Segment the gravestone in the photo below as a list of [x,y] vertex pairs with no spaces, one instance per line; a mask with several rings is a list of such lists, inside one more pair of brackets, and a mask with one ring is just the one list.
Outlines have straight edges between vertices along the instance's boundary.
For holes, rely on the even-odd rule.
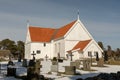
[[52,65],[57,65],[59,63],[56,61],[52,61]]
[[35,67],[35,74],[36,72],[39,76],[40,74],[40,68],[42,68],[42,65],[39,64],[41,64],[40,60],[36,60]]
[[51,65],[51,72],[58,72],[58,65]]
[[29,67],[34,67],[35,65],[35,61],[34,60],[30,60],[28,66]]
[[74,56],[71,52],[70,55],[69,55],[71,59],[71,62],[73,60],[73,56]]
[[7,76],[16,76],[16,69],[14,64],[13,61],[9,61],[7,65]]
[[83,60],[83,69],[86,70],[90,70],[91,68],[91,64],[90,60]]
[[78,70],[80,66],[80,62],[76,61],[77,62],[70,62],[70,66],[75,66]]
[[65,66],[65,74],[70,75],[75,75],[76,73],[76,67],[74,66]]
[[40,60],[36,60],[36,63],[35,60],[30,60],[29,63],[27,70],[27,79],[30,80],[39,80],[40,78],[40,68],[43,67],[39,64],[41,64]]
[[47,62],[48,59],[48,56],[46,54],[45,58]]
[[33,55],[33,60],[35,60],[35,55],[36,55],[33,50],[33,53],[30,55]]
[[17,51],[18,57],[18,62],[21,62],[22,56],[20,52],[21,51]]
[[27,59],[23,59],[22,67],[23,65],[23,67],[27,67]]
[[52,72],[58,72],[58,62],[54,60],[53,62],[52,60],[51,71]]
[[14,65],[13,61],[10,60],[7,65],[7,66],[12,65],[10,66],[14,66]]
[[63,61],[63,59],[58,59],[58,62],[62,63]]
[[99,59],[99,61],[97,61],[97,66],[99,67],[103,67],[104,65],[104,59]]

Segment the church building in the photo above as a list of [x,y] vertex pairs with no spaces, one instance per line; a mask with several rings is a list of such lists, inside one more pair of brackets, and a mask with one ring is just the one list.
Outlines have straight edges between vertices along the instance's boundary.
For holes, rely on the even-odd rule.
[[37,59],[43,58],[42,59],[48,58],[49,59],[53,59],[53,57],[57,57],[67,59],[73,58],[71,59],[75,60],[87,58],[96,58],[97,55],[100,59],[102,57],[102,53],[103,51],[99,46],[95,40],[94,40],[92,36],[85,27],[80,20],[78,16],[78,19],[67,24],[59,28],[51,28],[39,27],[31,26],[29,25],[28,27],[26,39],[25,46],[25,58],[28,59],[32,59],[34,54],[34,57]]

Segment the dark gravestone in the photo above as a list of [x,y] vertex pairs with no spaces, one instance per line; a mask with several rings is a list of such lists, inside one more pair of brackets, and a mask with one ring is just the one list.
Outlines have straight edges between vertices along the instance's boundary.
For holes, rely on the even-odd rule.
[[84,80],[81,78],[77,78],[79,79],[75,79],[78,80]]
[[52,61],[52,65],[57,65],[59,63],[56,61]]
[[58,59],[58,62],[62,63],[63,61],[63,59]]
[[22,67],[23,65],[23,67],[27,67],[27,59],[23,59]]
[[65,66],[65,74],[70,75],[75,75],[76,73],[76,67],[74,66]]
[[28,66],[30,67],[34,67],[35,65],[35,61],[34,60],[30,60]]
[[91,68],[91,64],[90,60],[83,60],[83,69],[86,70],[90,70]]
[[14,65],[13,61],[9,61],[7,65],[7,66],[12,65],[10,66],[14,66]]
[[41,68],[43,67],[39,64],[41,64],[40,60],[36,60],[35,69],[35,74],[36,72],[39,76],[40,74],[40,68]]
[[16,68],[12,66],[8,66],[7,69],[7,76],[16,76]]
[[16,69],[13,62],[11,61],[9,61],[7,65],[7,76],[16,76]]
[[22,57],[19,51],[18,53],[18,62],[21,62]]
[[27,70],[27,79],[30,80],[39,80],[40,78],[40,71],[41,65],[39,64],[41,64],[40,60],[36,60],[36,63],[34,60],[30,60],[29,63]]
[[30,55],[33,55],[33,60],[35,60],[35,55],[36,55],[33,50],[33,53]]
[[73,60],[73,56],[74,56],[71,52],[70,55],[69,55],[71,59],[71,62]]

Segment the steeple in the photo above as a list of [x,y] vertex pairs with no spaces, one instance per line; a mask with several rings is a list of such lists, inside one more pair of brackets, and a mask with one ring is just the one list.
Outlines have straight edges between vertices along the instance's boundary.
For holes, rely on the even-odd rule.
[[28,19],[27,21],[27,27],[29,27],[30,26],[29,21]]
[[79,19],[79,11],[78,9],[77,16],[78,21]]

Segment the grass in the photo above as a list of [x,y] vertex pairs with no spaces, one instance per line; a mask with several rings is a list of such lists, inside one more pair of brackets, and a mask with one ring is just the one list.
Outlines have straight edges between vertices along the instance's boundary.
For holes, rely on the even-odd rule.
[[109,60],[108,61],[106,64],[113,65],[120,65],[120,61],[116,61],[116,60],[111,59]]
[[111,61],[107,63],[110,65],[120,65],[120,61]]
[[92,67],[108,67],[106,66],[102,65],[104,66],[92,65]]

